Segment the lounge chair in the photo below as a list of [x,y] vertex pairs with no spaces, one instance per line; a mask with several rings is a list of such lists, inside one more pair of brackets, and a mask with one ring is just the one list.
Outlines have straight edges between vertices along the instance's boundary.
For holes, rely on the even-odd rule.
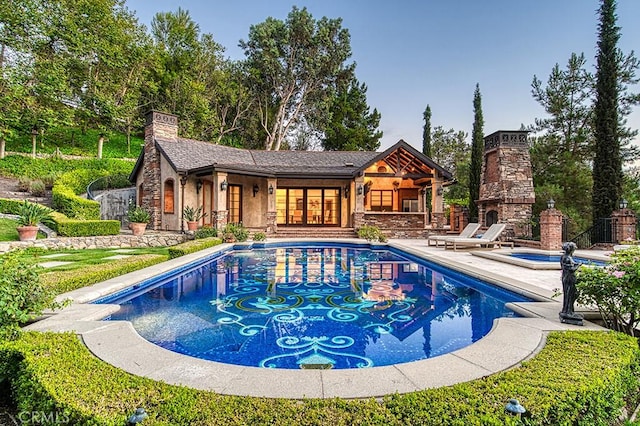
[[498,239],[505,228],[507,224],[492,224],[480,238],[452,238],[448,240],[445,240],[445,249],[450,246],[453,247],[454,251],[459,247],[473,247],[477,246],[482,247],[496,246],[501,248],[504,244],[513,247],[513,242],[503,242]]
[[431,242],[434,242],[436,247],[440,243],[452,238],[471,238],[480,227],[480,223],[468,223],[462,231],[457,235],[433,235],[428,237],[427,240],[428,246],[432,246]]

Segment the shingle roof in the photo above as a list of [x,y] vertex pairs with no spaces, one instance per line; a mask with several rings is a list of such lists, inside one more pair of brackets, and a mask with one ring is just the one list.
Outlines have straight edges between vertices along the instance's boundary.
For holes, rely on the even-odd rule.
[[[446,178],[450,178],[451,174],[401,140],[395,145],[384,152],[344,151],[270,151],[241,149],[194,140],[181,138],[174,140],[156,138],[155,141],[158,148],[176,171],[187,174],[212,169],[266,176],[291,177],[350,177],[397,149],[402,148],[408,149],[423,162],[441,171]],[[140,156],[131,176],[135,176],[137,170],[142,164]]]

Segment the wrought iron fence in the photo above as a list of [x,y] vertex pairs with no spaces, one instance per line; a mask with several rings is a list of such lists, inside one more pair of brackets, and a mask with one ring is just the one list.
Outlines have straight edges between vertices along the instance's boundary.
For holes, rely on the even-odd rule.
[[590,248],[597,244],[611,244],[615,243],[614,239],[616,234],[615,223],[617,223],[610,218],[599,218],[592,227],[581,233],[571,239],[576,244],[579,249],[585,249]]
[[112,175],[99,178],[90,183],[87,187],[87,198],[91,200],[95,200],[96,191],[112,189],[126,188],[134,185],[129,181],[128,175],[122,174],[117,175]]

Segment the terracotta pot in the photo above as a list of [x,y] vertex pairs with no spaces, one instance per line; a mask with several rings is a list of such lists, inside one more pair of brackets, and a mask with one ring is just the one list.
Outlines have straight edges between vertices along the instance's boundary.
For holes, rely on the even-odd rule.
[[132,231],[134,236],[139,236],[144,234],[147,224],[148,223],[139,223],[133,222],[129,224],[129,227]]
[[198,222],[196,221],[187,221],[187,229],[190,231],[194,231],[198,229]]
[[21,226],[16,228],[19,234],[19,237],[20,241],[24,241],[35,240],[39,229],[38,226]]

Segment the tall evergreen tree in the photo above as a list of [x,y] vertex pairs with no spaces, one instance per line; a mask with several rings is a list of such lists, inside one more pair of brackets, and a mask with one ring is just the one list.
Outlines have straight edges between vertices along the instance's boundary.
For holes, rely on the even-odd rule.
[[479,199],[479,195],[481,180],[481,170],[484,150],[483,137],[483,125],[484,125],[479,84],[476,84],[473,101],[474,115],[474,120],[472,132],[472,139],[471,154],[469,172],[469,216],[472,221],[478,219],[478,208],[475,201]]
[[423,127],[423,144],[422,153],[427,156],[431,158],[431,147],[432,143],[431,126],[431,110],[429,105],[427,105],[425,110],[423,114],[424,121],[425,123]]
[[620,140],[618,131],[619,119],[618,111],[619,107],[619,67],[617,43],[620,37],[620,28],[616,26],[615,0],[603,0],[599,11],[600,16],[597,61],[596,82],[596,96],[594,112],[595,154],[593,165],[593,186],[592,197],[594,222],[600,218],[609,217],[621,196],[623,183],[622,160],[620,153]]

